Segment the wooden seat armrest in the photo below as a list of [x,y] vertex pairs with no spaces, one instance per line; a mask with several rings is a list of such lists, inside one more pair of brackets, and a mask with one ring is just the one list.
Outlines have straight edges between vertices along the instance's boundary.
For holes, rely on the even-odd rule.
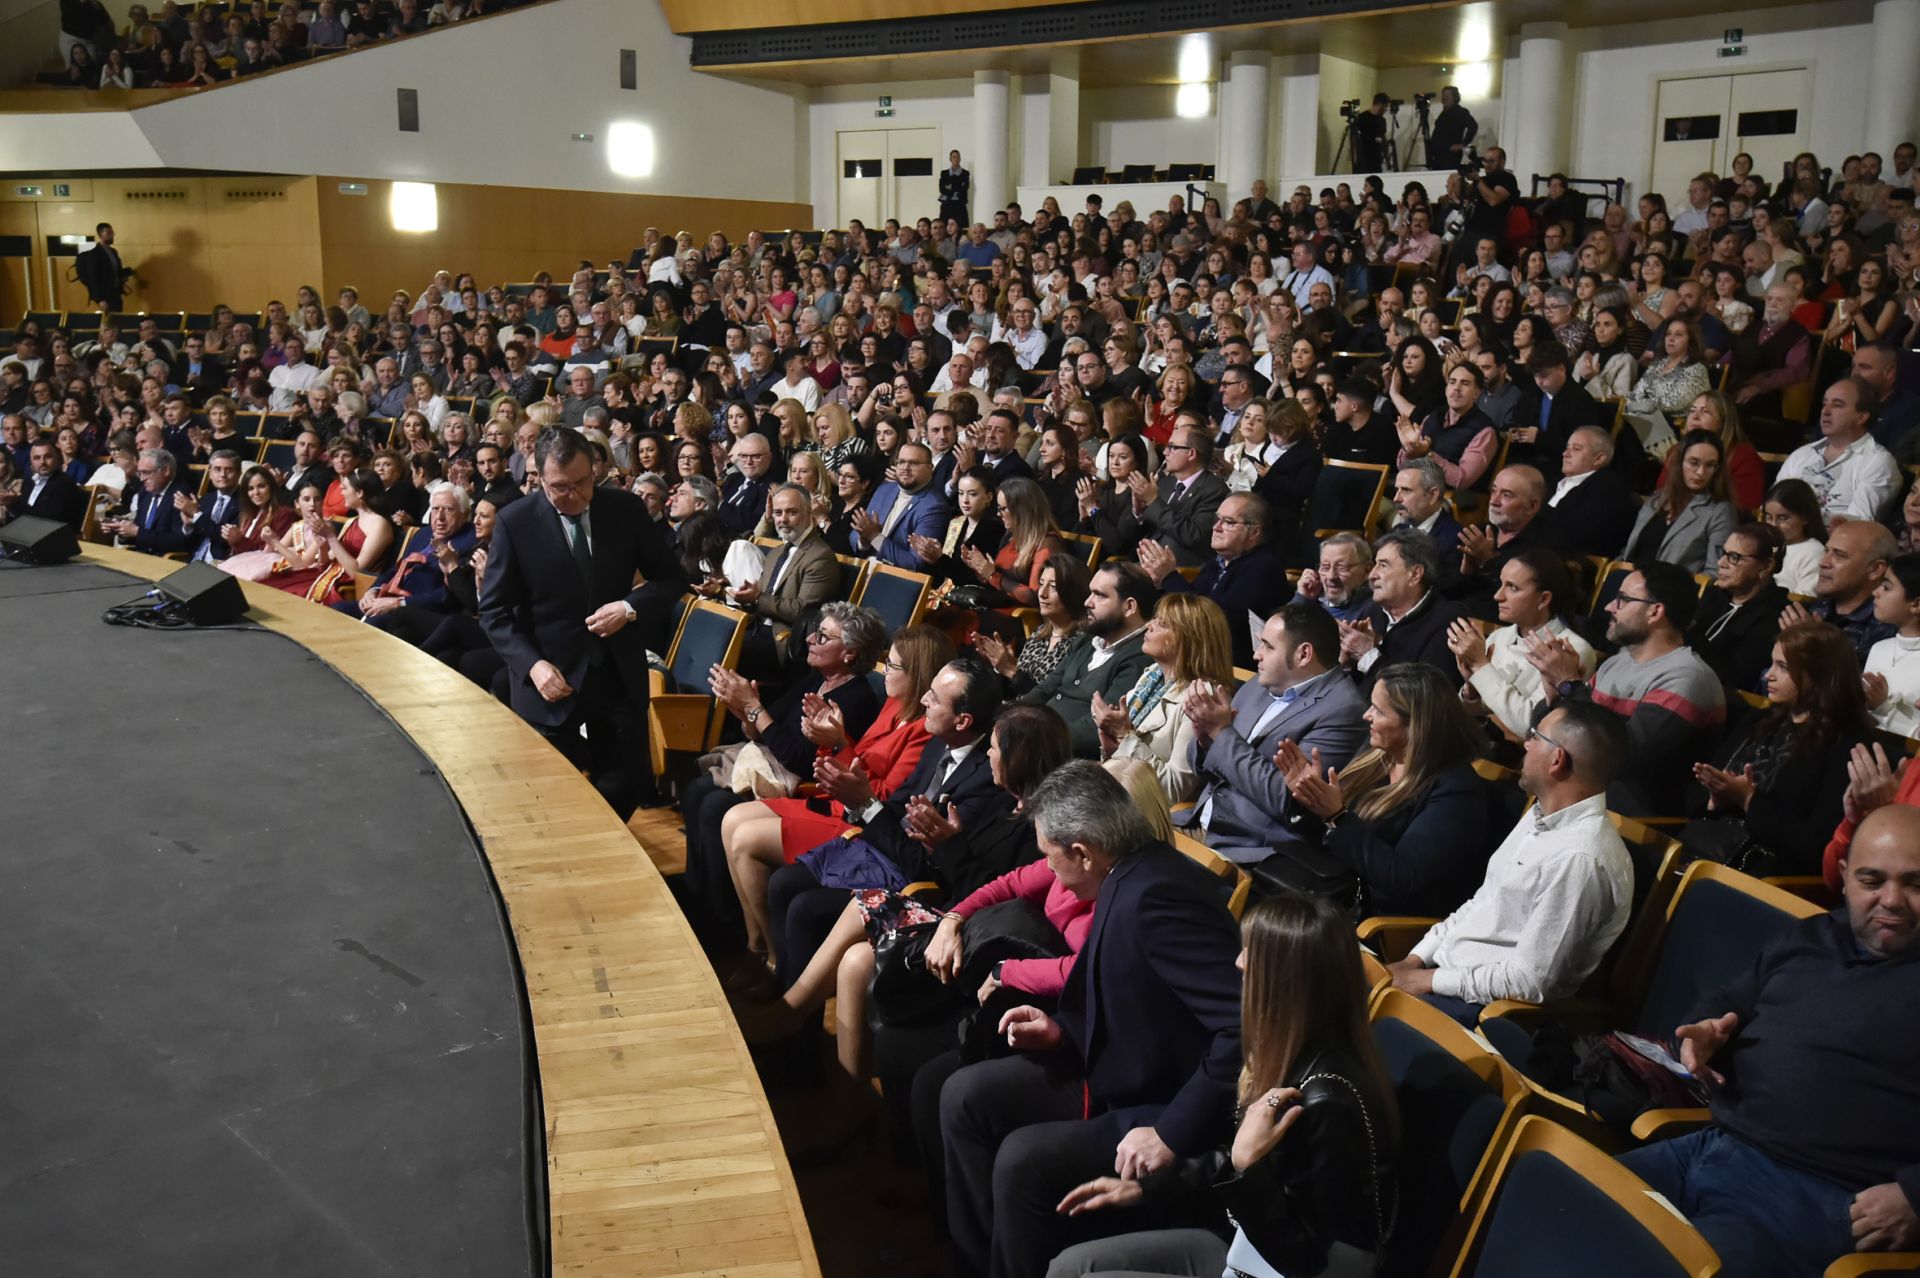
[[1537,1004],[1515,999],[1496,1000],[1486,1005],[1479,1019],[1483,1023],[1491,1019],[1507,1019],[1523,1025],[1544,1021],[1560,1022],[1573,1032],[1597,1032],[1607,1028],[1612,1009],[1602,1000],[1578,996],[1543,1004]]
[[1673,1138],[1709,1125],[1712,1120],[1710,1110],[1704,1107],[1680,1107],[1648,1110],[1636,1117],[1629,1130],[1636,1141],[1644,1143]]
[[1861,1278],[1865,1275],[1893,1273],[1920,1273],[1920,1252],[1872,1252],[1847,1255],[1829,1265],[1824,1272],[1824,1278]]
[[934,881],[923,880],[911,883],[902,889],[902,894],[909,897],[918,897],[939,892],[939,884]]
[[1360,941],[1372,949],[1388,964],[1403,960],[1423,936],[1441,920],[1434,918],[1411,916],[1374,916],[1362,921],[1355,930]]

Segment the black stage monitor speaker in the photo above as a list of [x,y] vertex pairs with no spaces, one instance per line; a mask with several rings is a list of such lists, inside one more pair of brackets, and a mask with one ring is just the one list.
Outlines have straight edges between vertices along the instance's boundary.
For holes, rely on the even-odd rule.
[[7,556],[42,565],[62,563],[77,556],[79,549],[77,536],[71,528],[63,522],[32,516],[21,516],[0,526],[0,548]]
[[240,580],[209,563],[195,562],[186,565],[156,584],[167,602],[181,606],[195,625],[224,625],[239,620],[248,610]]

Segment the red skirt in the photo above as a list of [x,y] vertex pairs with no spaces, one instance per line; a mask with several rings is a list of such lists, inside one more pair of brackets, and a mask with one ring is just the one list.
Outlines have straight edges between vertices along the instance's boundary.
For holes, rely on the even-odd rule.
[[783,860],[790,864],[807,851],[839,835],[848,828],[848,823],[839,816],[824,814],[808,806],[807,800],[787,798],[761,801],[780,818]]

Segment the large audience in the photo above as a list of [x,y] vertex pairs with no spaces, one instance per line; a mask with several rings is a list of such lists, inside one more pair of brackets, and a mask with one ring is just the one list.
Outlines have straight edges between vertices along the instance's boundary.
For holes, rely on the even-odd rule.
[[[1469,1027],[1503,999],[1545,1005],[1594,988],[1645,891],[1613,813],[1665,823],[1685,854],[1759,876],[1803,876],[1837,908],[1794,925],[1739,982],[1695,1006],[1668,1046],[1711,1098],[1711,1124],[1624,1157],[1703,1231],[1733,1274],[1814,1274],[1844,1252],[1920,1246],[1913,961],[1920,891],[1920,772],[1902,762],[1920,715],[1920,363],[1920,179],[1911,144],[1828,168],[1806,154],[1771,184],[1746,161],[1630,207],[1590,202],[1557,177],[1542,200],[1520,201],[1497,147],[1441,190],[1254,190],[1224,206],[1037,208],[811,233],[646,236],[631,258],[506,288],[452,272],[379,299],[307,287],[253,315],[216,305],[203,326],[23,323],[0,367],[0,511],[48,514],[141,551],[203,561],[365,620],[518,705],[529,674],[502,646],[488,553],[504,510],[546,500],[574,520],[568,468],[640,501],[663,552],[641,563],[635,624],[659,668],[692,601],[720,602],[748,618],[738,661],[707,675],[726,730],[618,804],[677,802],[688,852],[674,890],[774,1069],[837,1008],[830,1130],[807,1156],[831,1157],[878,1107],[968,1274],[1409,1272],[1429,1259],[1394,1186],[1401,1114],[1370,1035],[1354,922],[1380,914],[1436,920],[1384,978]],[[923,620],[895,629],[852,595],[865,561],[926,575],[934,590]],[[1173,842],[1198,842],[1249,875],[1253,902],[1237,928],[1222,883]]]

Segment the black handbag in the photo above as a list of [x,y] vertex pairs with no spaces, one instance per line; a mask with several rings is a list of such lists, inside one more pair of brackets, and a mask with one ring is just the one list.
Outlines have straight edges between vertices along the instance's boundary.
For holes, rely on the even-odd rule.
[[1250,876],[1260,884],[1265,894],[1291,893],[1326,899],[1347,910],[1357,918],[1365,916],[1364,885],[1350,866],[1318,847],[1303,843],[1291,843],[1275,849],[1274,855],[1249,868]]
[[941,983],[926,968],[925,955],[938,924],[916,924],[883,934],[874,944],[875,964],[868,1000],[869,1019],[877,1025],[900,1027],[923,1025],[956,1018],[974,1005],[977,991],[997,963],[1011,960],[1065,956],[1068,946],[1037,905],[1019,898],[987,906],[967,918],[963,928],[963,965],[953,981]]

